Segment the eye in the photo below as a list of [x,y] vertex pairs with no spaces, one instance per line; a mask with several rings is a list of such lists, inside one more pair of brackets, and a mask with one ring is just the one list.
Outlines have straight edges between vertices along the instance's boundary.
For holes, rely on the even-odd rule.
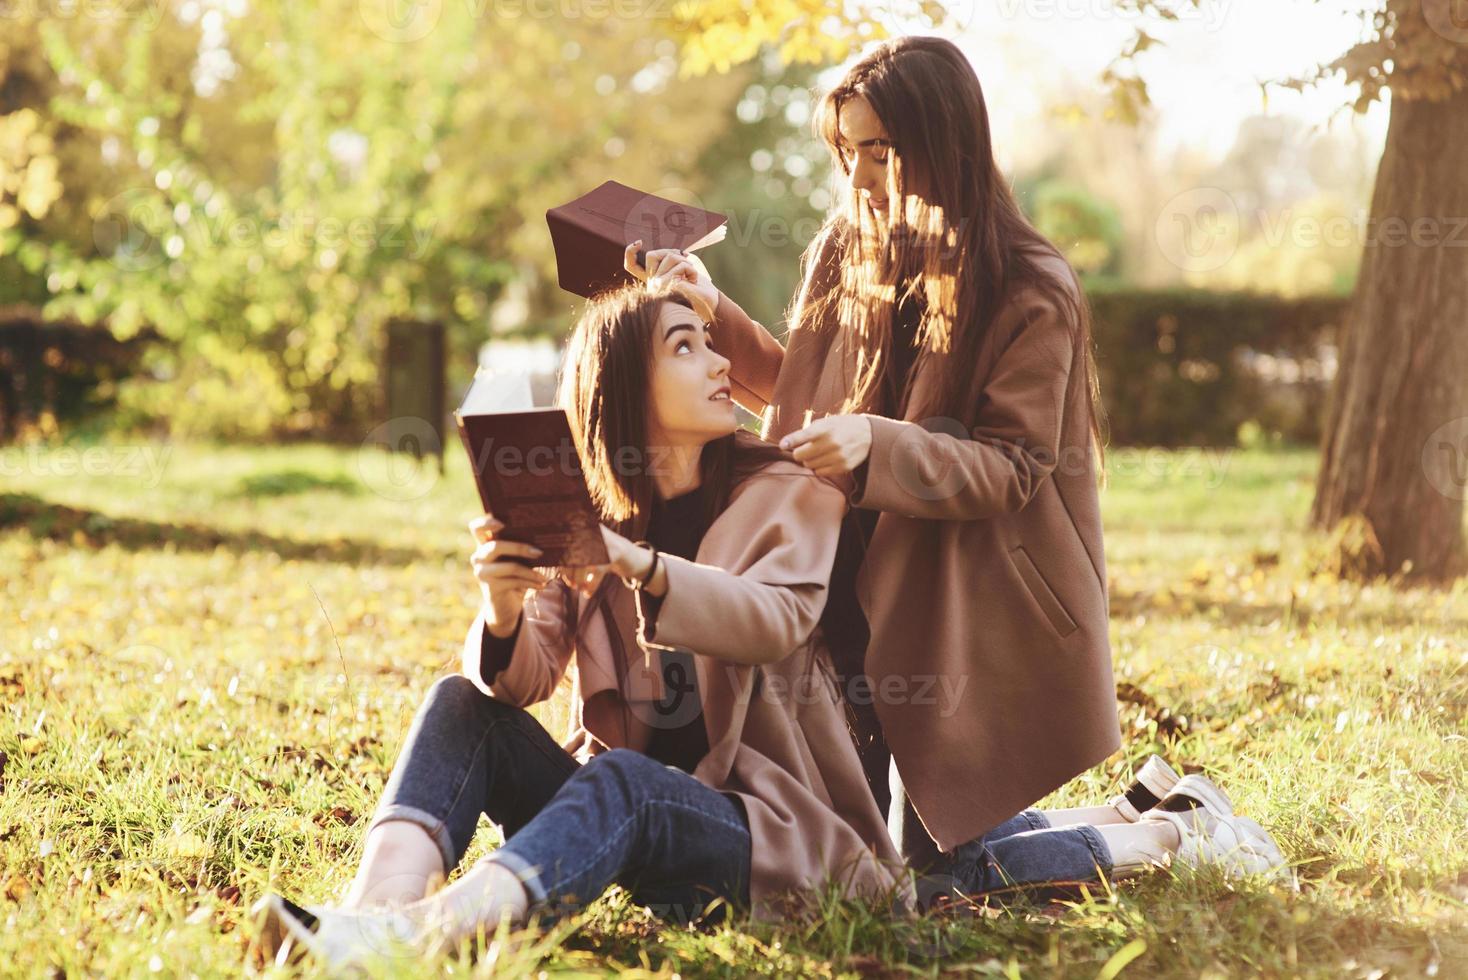
[[686,340],[680,340],[675,346],[675,353],[680,353],[686,350],[691,351],[692,347],[691,342],[685,339]]

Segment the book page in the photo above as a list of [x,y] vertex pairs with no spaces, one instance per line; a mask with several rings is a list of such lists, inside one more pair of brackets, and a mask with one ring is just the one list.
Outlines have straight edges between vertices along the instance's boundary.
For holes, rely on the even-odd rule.
[[466,415],[526,411],[535,407],[530,375],[520,372],[497,372],[479,367],[458,411],[462,415]]

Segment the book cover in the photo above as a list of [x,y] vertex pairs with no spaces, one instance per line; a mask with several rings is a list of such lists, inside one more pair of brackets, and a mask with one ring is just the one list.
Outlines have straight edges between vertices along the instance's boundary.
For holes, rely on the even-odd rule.
[[506,525],[497,535],[503,539],[531,544],[544,552],[540,558],[522,563],[538,566],[580,566],[604,564],[610,560],[599,528],[601,521],[592,502],[565,411],[558,408],[535,408],[513,411],[485,410],[497,401],[494,376],[482,372],[477,375],[455,417],[485,511]]
[[687,206],[609,180],[585,195],[545,213],[555,253],[560,287],[585,298],[634,281],[624,268],[623,259],[627,245],[639,239],[643,241],[643,250],[673,248],[692,251],[723,240],[727,232],[727,216]]

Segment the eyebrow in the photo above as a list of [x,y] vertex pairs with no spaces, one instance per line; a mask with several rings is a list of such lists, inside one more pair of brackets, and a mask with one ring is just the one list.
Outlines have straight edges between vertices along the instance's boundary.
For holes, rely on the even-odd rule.
[[[685,322],[676,324],[665,330],[664,341],[670,338],[676,333],[683,330],[694,331],[695,324]],[[707,332],[710,328],[710,324],[701,322],[700,324]]]

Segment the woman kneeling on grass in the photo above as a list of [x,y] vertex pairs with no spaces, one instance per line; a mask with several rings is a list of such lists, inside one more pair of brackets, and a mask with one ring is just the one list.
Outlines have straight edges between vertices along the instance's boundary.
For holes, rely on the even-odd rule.
[[[594,500],[602,513],[612,575],[564,568],[556,579],[524,563],[536,550],[496,535],[505,529],[489,516],[470,523],[480,543],[471,560],[485,600],[465,643],[463,673],[437,682],[415,719],[367,834],[363,862],[342,908],[302,908],[275,894],[262,900],[262,943],[285,957],[290,939],[333,966],[356,964],[395,946],[419,951],[450,948],[507,918],[517,926],[538,910],[552,914],[593,901],[615,882],[672,919],[686,919],[730,905],[773,916],[785,898],[836,882],[850,894],[908,903],[911,893],[858,759],[817,630],[846,502],[842,491],[737,426],[724,357],[710,347],[708,327],[682,293],[637,285],[593,301],[573,332],[561,391]],[[551,697],[575,654],[575,734],[564,749],[523,707]],[[506,842],[445,889],[426,895],[460,863],[482,812],[502,827]]]

